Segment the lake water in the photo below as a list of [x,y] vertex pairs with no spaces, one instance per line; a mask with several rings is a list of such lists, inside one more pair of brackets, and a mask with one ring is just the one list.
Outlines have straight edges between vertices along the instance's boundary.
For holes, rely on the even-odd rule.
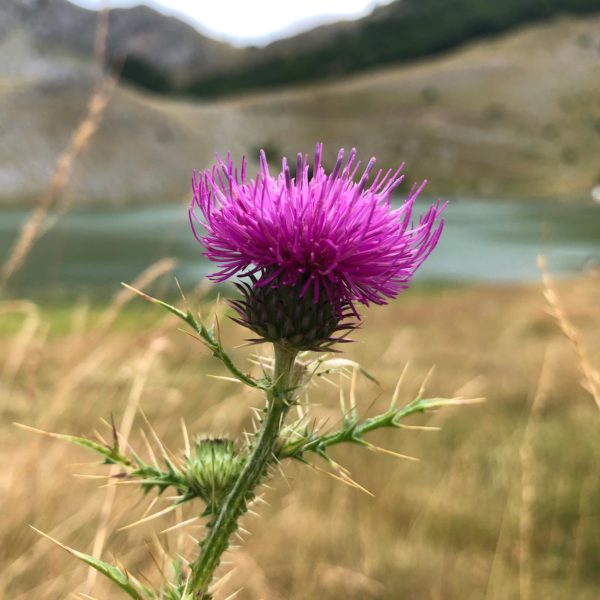
[[[186,207],[170,205],[127,209],[102,209],[73,211],[57,219],[36,244],[23,269],[11,280],[10,293],[17,294],[43,295],[55,291],[69,295],[109,293],[117,289],[120,281],[129,281],[155,261],[166,256],[178,259],[176,274],[183,288],[194,287],[212,268],[201,254],[201,250],[189,230]],[[520,282],[537,280],[536,256],[541,252],[546,255],[551,272],[555,274],[575,273],[600,264],[600,204],[531,203],[506,201],[453,200],[445,211],[446,228],[437,248],[417,276],[416,281],[468,282]],[[28,213],[24,211],[0,210],[0,257],[6,257]],[[427,205],[424,201],[417,208],[420,212]]]

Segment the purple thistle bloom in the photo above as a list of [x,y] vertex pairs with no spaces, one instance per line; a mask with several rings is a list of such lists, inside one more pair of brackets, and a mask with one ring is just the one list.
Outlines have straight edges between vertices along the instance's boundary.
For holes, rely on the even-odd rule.
[[360,165],[354,148],[344,162],[345,151],[340,149],[333,172],[327,174],[321,164],[322,144],[317,144],[312,177],[309,177],[308,157],[298,154],[296,178],[292,178],[286,159],[282,160],[282,172],[275,176],[270,175],[264,150],[260,155],[260,170],[255,179],[247,179],[245,156],[239,170],[234,167],[229,153],[224,163],[218,156],[216,166],[193,177],[193,199],[189,211],[191,225],[196,238],[206,249],[204,255],[222,267],[210,277],[216,281],[223,281],[235,275],[254,275],[257,279],[255,286],[297,286],[300,297],[310,294],[316,304],[325,295],[341,314],[344,308],[356,304],[383,304],[407,288],[414,274],[435,247],[442,231],[443,220],[437,220],[444,207],[437,201],[414,225],[411,221],[413,205],[426,182],[414,187],[400,208],[392,209],[391,200],[394,191],[402,181],[401,166],[396,172],[379,170],[369,185],[368,180],[376,161],[372,158],[357,183],[355,177]]

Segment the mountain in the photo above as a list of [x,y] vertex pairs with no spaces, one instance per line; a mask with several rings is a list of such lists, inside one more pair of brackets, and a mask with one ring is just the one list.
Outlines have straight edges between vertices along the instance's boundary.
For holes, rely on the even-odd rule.
[[[65,0],[2,0],[0,7],[0,72],[27,73],[40,77],[55,78],[61,65],[65,74],[77,64],[91,68],[99,13],[76,6]],[[170,83],[175,86],[184,86],[201,77],[221,72],[239,60],[243,51],[200,34],[197,30],[177,19],[165,16],[145,6],[137,6],[130,9],[115,9],[110,11],[106,47],[106,60],[123,68],[123,62],[128,69],[135,64],[152,65],[154,77],[167,72]],[[151,86],[152,78],[140,82]]]
[[600,13],[600,0],[504,0],[500,2],[476,0],[398,0],[374,10],[372,14],[362,19],[320,27],[288,39],[277,41],[263,49],[250,50],[239,56],[241,62],[229,64],[229,68],[204,75],[185,85],[180,85],[161,70],[160,85],[147,86],[146,82],[151,66],[135,65],[124,72],[124,76],[133,83],[159,91],[203,97],[237,94],[245,91],[286,86],[311,81],[334,78],[392,63],[406,63],[417,59],[441,54],[470,42],[511,30],[532,23],[564,15],[580,15]]
[[[592,186],[600,184],[600,15],[581,18],[561,17],[465,45],[454,51],[405,64],[373,69],[341,79],[211,101],[151,94],[124,81],[116,88],[98,132],[75,166],[74,179],[62,199],[79,204],[147,204],[180,200],[188,195],[192,170],[207,167],[216,152],[247,153],[256,166],[257,150],[263,146],[274,163],[284,154],[311,152],[316,141],[324,141],[329,165],[338,148],[356,146],[364,159],[376,154],[382,168],[407,162],[407,182],[429,178],[427,193],[439,197],[459,196],[575,199],[588,198]],[[98,69],[91,49],[95,15],[59,0],[3,0],[0,11],[0,205],[34,203],[46,189],[56,161],[84,112]],[[89,33],[72,40],[63,31],[71,31],[75,22]]]

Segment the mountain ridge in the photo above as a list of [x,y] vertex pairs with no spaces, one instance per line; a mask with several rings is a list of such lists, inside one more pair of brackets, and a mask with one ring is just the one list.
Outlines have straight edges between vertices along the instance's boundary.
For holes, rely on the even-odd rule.
[[[427,195],[448,196],[585,199],[600,180],[597,158],[600,153],[600,16],[581,18],[560,18],[475,42],[441,56],[425,58],[403,66],[390,65],[342,79],[267,92],[260,90],[238,97],[210,101],[150,94],[123,81],[116,89],[97,133],[76,166],[72,185],[62,195],[82,205],[121,205],[179,201],[188,194],[191,171],[210,165],[216,150],[224,154],[230,149],[235,158],[247,153],[254,169],[259,148],[263,147],[276,164],[284,154],[292,158],[299,151],[312,153],[316,141],[324,141],[329,162],[339,147],[357,146],[362,158],[376,155],[383,168],[407,162],[407,182],[428,178]],[[11,29],[0,36],[0,199],[0,205],[33,204],[46,189],[57,159],[83,114],[95,79],[100,72],[92,57],[36,48],[27,31]]]
[[[198,77],[221,71],[240,59],[243,51],[223,42],[217,41],[200,33],[192,26],[176,18],[166,16],[143,4],[128,9],[111,9],[108,14],[108,33],[106,41],[106,61],[118,64],[129,61],[152,64],[159,71],[167,72],[173,85],[185,85]],[[29,69],[30,63],[42,59],[47,53],[57,60],[83,63],[92,68],[90,64],[94,59],[94,45],[100,13],[77,6],[65,0],[5,0],[0,9],[0,49],[13,38],[20,37],[23,41],[20,69]],[[0,68],[10,59],[4,50],[4,59],[0,59]],[[17,62],[18,57],[13,52],[12,61]],[[42,78],[44,73],[38,69],[36,74]]]
[[386,64],[400,64],[431,56],[439,55],[468,43],[510,31],[520,26],[545,21],[563,15],[580,15],[600,13],[600,0],[504,0],[500,3],[477,0],[396,0],[389,4],[375,8],[371,14],[356,20],[320,26],[314,29],[270,44],[263,48],[245,51],[223,71],[206,74],[184,85],[176,85],[165,72],[158,74],[153,82],[149,82],[149,75],[153,70],[151,65],[139,63],[124,64],[123,75],[130,82],[155,92],[185,95],[193,97],[213,97],[243,93],[253,89],[269,89],[345,76]]

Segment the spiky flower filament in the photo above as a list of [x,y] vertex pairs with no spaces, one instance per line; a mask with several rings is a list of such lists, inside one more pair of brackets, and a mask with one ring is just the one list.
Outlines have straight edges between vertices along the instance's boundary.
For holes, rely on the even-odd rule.
[[287,161],[283,159],[281,173],[271,176],[265,153],[261,151],[259,172],[254,179],[247,178],[245,157],[238,172],[229,154],[225,162],[218,158],[213,168],[193,177],[193,199],[189,212],[193,232],[205,249],[205,255],[221,267],[212,277],[215,281],[223,281],[235,275],[257,274],[259,286],[267,286],[276,281],[281,285],[296,286],[300,280],[299,297],[309,294],[316,302],[324,294],[336,307],[351,304],[383,304],[406,288],[415,272],[437,244],[444,223],[438,218],[443,208],[439,202],[432,205],[415,225],[412,221],[413,205],[426,183],[413,187],[400,208],[392,208],[391,197],[402,181],[401,169],[377,172],[369,184],[376,159],[371,159],[360,179],[355,180],[360,165],[353,148],[346,161],[344,150],[340,150],[334,169],[328,174],[322,166],[322,144],[316,150],[312,174],[309,178],[308,156],[298,155],[295,178],[291,177]]

